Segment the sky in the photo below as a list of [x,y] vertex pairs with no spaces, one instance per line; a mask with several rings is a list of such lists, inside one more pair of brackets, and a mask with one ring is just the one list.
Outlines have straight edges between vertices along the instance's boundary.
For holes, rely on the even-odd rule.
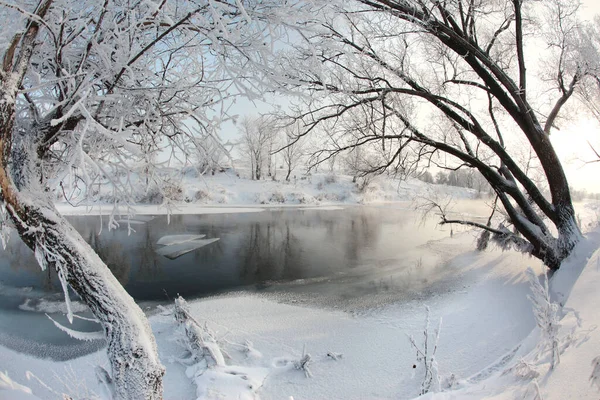
[[600,1],[598,0],[582,0],[582,6],[581,13],[582,17],[586,18],[587,19],[593,19],[593,16],[596,15],[600,14]]

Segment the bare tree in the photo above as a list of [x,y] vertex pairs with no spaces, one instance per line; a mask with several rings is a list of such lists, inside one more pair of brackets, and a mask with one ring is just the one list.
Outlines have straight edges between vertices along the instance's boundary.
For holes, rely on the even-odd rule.
[[242,152],[247,160],[250,164],[252,180],[260,180],[263,176],[264,167],[268,168],[269,173],[271,173],[271,161],[275,132],[271,123],[267,117],[244,117],[241,122],[239,130],[241,137],[240,143]]
[[296,140],[299,130],[297,125],[292,125],[286,127],[280,131],[282,146],[280,151],[286,170],[286,175],[285,180],[289,182],[291,173],[297,168],[304,155],[304,149],[303,142],[299,140]]
[[230,166],[232,162],[230,154],[230,149],[227,148],[227,143],[224,144],[219,137],[201,137],[194,141],[196,153],[193,157],[195,160],[195,166],[200,174],[203,175],[209,171],[213,176],[218,171],[223,170],[226,166]]
[[[581,234],[576,222],[568,183],[559,159],[549,139],[550,128],[574,89],[588,73],[568,45],[573,30],[565,25],[548,37],[537,15],[546,4],[516,0],[488,1],[451,0],[442,2],[431,0],[359,0],[349,5],[338,2],[319,3],[310,22],[303,21],[307,29],[302,42],[294,47],[301,55],[291,58],[286,67],[286,77],[293,77],[311,94],[294,117],[304,125],[303,136],[325,125],[330,137],[321,159],[333,157],[340,152],[372,143],[385,144],[388,155],[377,168],[385,169],[404,163],[423,162],[476,169],[490,184],[497,195],[514,229],[501,225],[498,229],[479,223],[479,228],[493,232],[498,239],[540,259],[552,270],[556,270],[578,241]],[[527,69],[526,40],[558,45],[558,59],[554,60],[555,79],[550,80],[541,71],[533,75]],[[528,147],[539,165],[549,193],[547,198],[542,187],[528,176],[526,169],[514,156],[515,148]],[[572,11],[562,9],[569,3],[556,0],[545,14],[558,24],[570,22],[573,16]],[[546,101],[549,90],[558,90],[560,96],[552,101]],[[356,124],[355,134],[348,135],[348,123]],[[565,43],[554,40],[562,37]]]
[[[240,2],[196,2],[192,1],[124,2],[112,0],[26,0],[15,2],[0,2],[0,52],[3,56],[0,74],[0,198],[2,202],[2,230],[7,230],[10,221],[21,238],[33,251],[42,268],[56,268],[69,306],[68,285],[86,303],[103,328],[107,341],[115,399],[162,399],[162,377],[164,373],[149,324],[143,312],[125,291],[100,258],[55,208],[50,193],[51,180],[60,179],[76,171],[79,179],[88,189],[100,179],[109,180],[121,204],[128,205],[132,200],[132,172],[155,166],[155,156],[167,144],[178,154],[186,154],[200,134],[210,135],[215,131],[217,115],[225,116],[227,97],[240,92],[259,93],[258,83],[250,78],[262,63],[269,34],[276,31],[266,29],[264,22],[270,15],[270,5],[264,2],[243,9]],[[187,130],[194,124],[194,134]]]

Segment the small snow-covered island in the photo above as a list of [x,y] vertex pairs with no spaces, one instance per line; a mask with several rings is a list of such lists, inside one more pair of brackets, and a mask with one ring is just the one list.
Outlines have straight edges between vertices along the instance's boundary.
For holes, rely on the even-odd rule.
[[600,7],[595,0],[103,0],[0,0],[0,399],[101,400],[283,400],[512,399],[535,400],[598,399],[600,395]]

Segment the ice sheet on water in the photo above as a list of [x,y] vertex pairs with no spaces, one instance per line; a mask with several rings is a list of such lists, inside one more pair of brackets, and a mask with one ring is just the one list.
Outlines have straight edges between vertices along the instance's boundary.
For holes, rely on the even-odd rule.
[[184,243],[204,238],[207,235],[201,234],[203,235],[193,234],[180,234],[178,235],[169,235],[161,237],[157,242],[158,245],[166,245],[166,246]]
[[209,244],[215,242],[219,240],[219,238],[214,238],[210,239],[199,239],[171,245],[160,248],[156,252],[161,255],[172,260],[177,258],[192,251],[196,250]]

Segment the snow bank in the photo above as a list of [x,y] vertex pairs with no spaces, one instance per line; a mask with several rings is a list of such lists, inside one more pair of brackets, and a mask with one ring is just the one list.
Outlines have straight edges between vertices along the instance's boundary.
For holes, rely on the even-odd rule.
[[[134,206],[135,215],[186,214],[241,213],[262,211],[266,207],[283,207],[288,206],[313,207],[333,207],[345,204],[368,204],[403,201],[412,201],[421,197],[434,198],[441,196],[450,196],[456,199],[471,199],[480,196],[475,190],[450,186],[430,184],[414,179],[410,179],[403,181],[383,176],[379,177],[360,190],[349,175],[316,174],[287,182],[271,180],[254,181],[242,178],[231,172],[225,172],[214,175],[197,177],[186,175],[179,177],[182,196],[166,206],[162,204],[138,204]],[[83,204],[75,208],[57,195],[59,211],[65,215],[100,214],[110,214],[114,203],[108,195],[111,191],[111,187],[102,187],[96,202],[85,205],[84,197],[70,202]],[[131,210],[124,208],[118,212],[126,214]],[[145,196],[137,196],[142,202]],[[106,191],[106,196],[101,195]],[[142,188],[144,184],[138,186]]]
[[512,350],[485,369],[467,379],[457,382],[455,390],[438,393],[430,393],[418,398],[422,400],[479,399],[526,399],[553,400],[576,399],[582,400],[599,398],[600,362],[600,314],[597,306],[600,302],[600,231],[596,230],[588,235],[565,262],[557,274],[553,277],[551,287],[555,304],[563,304],[558,331],[558,339],[561,362],[552,369],[552,356],[548,347],[541,345],[544,337],[538,326]]

